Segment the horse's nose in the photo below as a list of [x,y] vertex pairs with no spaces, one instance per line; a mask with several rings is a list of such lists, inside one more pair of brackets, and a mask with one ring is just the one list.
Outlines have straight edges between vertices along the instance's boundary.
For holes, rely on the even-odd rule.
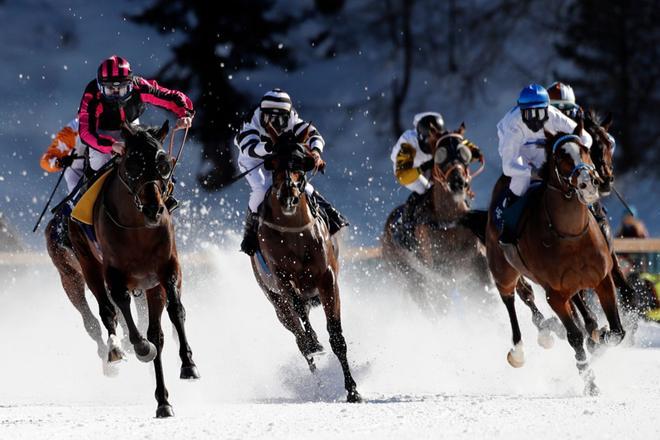
[[298,197],[293,197],[292,200],[292,206],[297,206],[299,204],[300,200],[300,198]]

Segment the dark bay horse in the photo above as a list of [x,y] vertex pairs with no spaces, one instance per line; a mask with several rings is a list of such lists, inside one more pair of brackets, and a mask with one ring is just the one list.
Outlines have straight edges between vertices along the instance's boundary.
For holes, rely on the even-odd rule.
[[396,208],[389,216],[385,225],[382,241],[382,253],[385,260],[395,271],[403,274],[409,282],[409,290],[422,297],[416,298],[422,306],[434,309],[445,303],[443,291],[448,291],[452,285],[461,286],[459,290],[476,293],[474,297],[480,301],[484,299],[484,289],[492,285],[487,264],[484,247],[474,233],[459,222],[469,211],[469,201],[473,196],[470,187],[471,179],[480,172],[484,165],[473,175],[468,168],[472,160],[472,154],[464,139],[465,127],[463,123],[457,131],[437,134],[433,151],[434,161],[432,172],[433,185],[428,191],[420,209],[415,234],[417,249],[411,253],[394,238],[396,228],[400,226],[399,221],[401,207]]
[[[530,199],[523,217],[520,238],[517,245],[505,252],[498,242],[499,234],[494,222],[494,210],[508,183],[504,176],[496,183],[491,201],[486,238],[488,261],[498,289],[507,309],[512,327],[514,347],[509,351],[507,358],[512,366],[519,367],[524,363],[523,345],[514,303],[514,288],[522,275],[543,287],[549,304],[566,329],[568,341],[575,351],[578,369],[585,382],[585,394],[594,395],[599,392],[583,346],[584,336],[577,323],[570,302],[579,290],[591,288],[595,289],[612,330],[594,330],[593,338],[609,345],[617,345],[625,335],[620,320],[611,271],[613,263],[609,246],[587,206],[597,200],[600,180],[591,160],[588,149],[582,145],[577,136],[560,133],[554,136],[546,133],[547,142],[545,146],[547,161],[541,174],[544,179],[543,185]],[[583,128],[581,121],[574,132],[579,133]]]
[[[160,320],[165,305],[179,338],[180,346],[179,354],[182,362],[180,375],[181,379],[198,379],[199,374],[193,361],[184,326],[185,311],[181,302],[181,275],[172,220],[162,200],[167,190],[174,161],[162,149],[162,142],[168,131],[167,121],[160,129],[125,126],[121,129],[127,150],[106,180],[93,211],[94,229],[100,252],[87,236],[80,225],[74,220],[69,220],[69,235],[86,283],[99,303],[101,319],[111,337],[116,334],[116,313],[107,291],[125,319],[129,333],[129,338],[138,359],[144,362],[154,362],[156,381],[157,417],[168,417],[173,415],[164,381],[161,359],[163,336]],[[132,290],[145,290],[148,305],[149,325],[146,339],[139,331],[133,319],[130,306]],[[111,346],[109,354],[110,360],[117,360],[123,355]]]
[[314,168],[314,161],[303,144],[306,136],[305,131],[299,140],[280,140],[272,133],[277,154],[267,160],[267,169],[272,169],[272,186],[266,197],[260,216],[258,235],[260,250],[250,259],[256,280],[275,309],[278,319],[295,337],[298,348],[307,361],[311,372],[315,371],[313,356],[324,351],[309,320],[310,307],[321,302],[326,318],[331,347],[340,362],[343,372],[348,402],[360,402],[361,398],[349,368],[346,343],[342,332],[338,277],[339,271],[337,242],[332,240],[325,222],[312,212],[312,207],[305,191],[305,172]]

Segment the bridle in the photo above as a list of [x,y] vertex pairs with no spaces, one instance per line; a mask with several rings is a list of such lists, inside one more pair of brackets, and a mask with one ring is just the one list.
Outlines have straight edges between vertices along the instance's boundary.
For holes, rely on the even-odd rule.
[[[574,165],[570,173],[564,176],[559,171],[555,157],[556,151],[559,146],[572,141],[582,147],[583,145],[580,137],[574,134],[567,134],[558,138],[554,143],[552,147],[552,151],[553,171],[560,186],[558,187],[547,181],[547,187],[552,190],[557,191],[563,194],[566,199],[571,199],[575,194],[582,203],[587,204],[582,195],[580,190],[586,188],[586,183],[581,176],[585,176],[584,171],[586,171],[586,175],[597,185],[601,180],[593,164],[588,164],[582,161]],[[573,180],[578,181],[576,185]]]
[[118,167],[116,173],[119,180],[133,198],[134,204],[137,210],[144,214],[144,205],[139,195],[147,185],[154,184],[159,191],[161,196],[168,190],[168,183],[172,173],[172,168],[171,161],[169,161],[169,155],[159,148],[155,154],[156,169],[164,161],[170,164],[168,170],[155,170],[158,174],[158,178],[144,181],[135,189],[130,185],[129,181],[139,179],[142,175],[142,173],[135,177],[124,175],[122,175],[122,167]]
[[[465,139],[461,134],[455,133],[446,133],[439,138],[436,144],[434,156],[434,163],[432,173],[432,177],[435,182],[443,185],[448,186],[449,177],[455,169],[459,169],[469,187],[469,185],[472,179],[483,171],[485,164],[483,158],[479,159],[481,163],[480,167],[473,173],[470,172],[469,165],[472,158],[472,154],[465,143]],[[448,148],[439,146],[443,140],[455,137],[458,141],[458,146],[454,148]],[[436,160],[436,156],[441,148],[444,148],[446,157],[440,161]],[[450,161],[449,167],[443,172],[442,165]]]

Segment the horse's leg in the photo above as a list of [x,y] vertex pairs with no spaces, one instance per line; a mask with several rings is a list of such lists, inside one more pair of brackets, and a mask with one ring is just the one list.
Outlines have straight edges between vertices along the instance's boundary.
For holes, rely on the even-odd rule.
[[571,311],[570,302],[565,299],[560,292],[548,290],[546,294],[549,304],[566,328],[568,341],[575,351],[576,365],[581,376],[585,383],[584,394],[592,396],[597,395],[599,391],[595,383],[595,376],[589,365],[583,343],[584,341],[584,335],[575,322]]
[[362,400],[350,371],[347,356],[347,349],[345,339],[342,332],[340,312],[340,298],[338,285],[334,270],[329,267],[323,275],[318,287],[320,299],[323,306],[327,322],[327,327],[330,338],[330,343],[333,351],[339,360],[343,371],[345,383],[345,388],[348,392],[347,399],[348,402],[359,402]]
[[311,307],[311,301],[303,299],[297,296],[293,297],[293,305],[295,310],[303,324],[305,331],[307,335],[311,340],[314,346],[314,352],[311,354],[322,353],[324,349],[318,340],[318,336],[314,330],[309,319],[309,314]]
[[630,326],[630,330],[632,335],[636,333],[639,322],[641,316],[639,298],[633,286],[624,275],[620,266],[618,258],[614,252],[612,252],[613,267],[612,268],[611,273],[615,286],[619,288],[619,291],[626,324]]
[[133,319],[130,305],[131,301],[130,293],[126,287],[125,280],[123,273],[113,267],[109,267],[106,272],[106,280],[111,293],[112,298],[125,319],[129,334],[129,339],[133,346],[137,358],[143,362],[150,362],[156,357],[157,353],[155,345],[148,341],[139,331]]
[[517,294],[532,313],[532,321],[538,331],[537,341],[539,345],[546,349],[551,349],[554,345],[554,339],[551,332],[553,332],[563,339],[567,336],[564,328],[556,317],[551,317],[547,319],[545,317],[535,304],[535,299],[533,290],[531,286],[522,275],[517,282],[516,289]]
[[185,325],[186,313],[181,301],[181,273],[178,261],[173,260],[161,278],[161,284],[165,289],[167,300],[167,311],[170,319],[176,330],[179,341],[179,354],[182,364],[180,374],[180,379],[199,379],[200,377],[198,370],[192,358],[192,351],[189,345],[185,329]]
[[156,355],[153,360],[156,382],[156,387],[155,396],[158,404],[157,408],[156,417],[160,418],[174,416],[173,410],[168,401],[169,394],[164,383],[164,377],[161,358],[164,341],[164,337],[161,324],[161,317],[166,301],[164,289],[160,285],[144,292],[147,297],[149,319],[149,323],[147,331],[147,336],[149,340],[156,348]]
[[603,329],[595,332],[592,336],[597,342],[603,342],[609,345],[617,345],[623,340],[625,333],[619,315],[613,279],[611,274],[608,274],[595,289],[604,312],[610,326],[610,330]]
[[295,336],[297,345],[301,353],[305,358],[311,371],[313,372],[317,369],[314,364],[312,355],[314,352],[314,348],[303,327],[290,299],[295,293],[290,291],[286,291],[282,293],[277,293],[270,291],[265,291],[269,300],[274,307],[278,318],[282,325]]
[[100,319],[108,332],[108,352],[107,363],[113,363],[125,359],[125,354],[121,348],[119,339],[116,334],[117,317],[116,310],[109,297],[107,292],[102,274],[102,266],[95,260],[91,260],[87,258],[79,258],[81,268],[88,286],[98,302]]

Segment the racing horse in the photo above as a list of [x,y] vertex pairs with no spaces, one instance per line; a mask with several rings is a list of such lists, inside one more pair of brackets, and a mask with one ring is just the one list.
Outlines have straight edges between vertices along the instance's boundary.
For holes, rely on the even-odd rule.
[[414,230],[417,247],[413,252],[407,250],[395,239],[396,229],[402,227],[400,219],[403,206],[398,207],[389,215],[385,225],[382,242],[382,254],[387,263],[398,272],[402,272],[409,284],[409,291],[419,293],[416,299],[425,308],[435,309],[444,302],[436,290],[439,283],[446,289],[459,280],[468,286],[466,291],[483,292],[485,287],[492,286],[484,248],[475,234],[459,221],[469,212],[469,199],[475,197],[470,188],[471,179],[483,171],[484,163],[480,156],[481,167],[474,173],[470,173],[469,166],[473,159],[472,152],[464,138],[465,124],[453,132],[436,133],[433,152],[432,178],[433,185],[416,209],[416,224]]
[[275,154],[265,159],[266,169],[272,171],[272,185],[260,210],[258,233],[259,250],[251,259],[254,275],[263,292],[274,307],[279,320],[295,337],[297,345],[313,373],[316,368],[312,357],[324,351],[309,320],[309,312],[311,307],[320,303],[325,313],[332,350],[339,360],[343,372],[348,402],[360,402],[361,398],[349,368],[346,344],[341,325],[338,273],[338,243],[331,239],[326,223],[316,214],[305,191],[306,181],[305,172],[314,169],[314,160],[304,146],[308,133],[305,129],[298,138],[279,136],[269,126],[269,133],[273,141]]
[[[170,180],[174,161],[161,147],[169,127],[167,121],[159,128],[134,127],[126,124],[121,129],[127,150],[106,178],[93,209],[93,228],[99,243],[94,243],[75,220],[69,219],[69,235],[86,283],[99,303],[101,318],[112,340],[116,330],[116,314],[106,289],[126,321],[130,340],[137,358],[144,363],[153,361],[156,380],[157,417],[169,417],[174,415],[165,386],[161,358],[164,339],[160,319],[165,306],[178,335],[180,346],[179,353],[182,363],[180,379],[198,379],[199,375],[185,332],[185,311],[181,301],[181,273],[176,246],[172,219],[163,202]],[[149,322],[146,339],[139,331],[132,316],[130,290],[145,290],[147,299]],[[111,346],[109,356],[112,361],[122,356],[117,346]]]
[[[591,288],[595,289],[611,329],[595,330],[593,336],[598,342],[613,345],[619,344],[625,335],[619,315],[611,269],[613,264],[609,244],[586,206],[598,200],[600,179],[594,167],[587,148],[581,142],[577,135],[560,133],[553,135],[546,132],[545,146],[547,161],[540,173],[544,183],[530,196],[521,221],[520,238],[515,246],[501,247],[498,241],[499,233],[495,224],[495,209],[508,183],[504,175],[499,179],[493,191],[488,216],[486,239],[488,263],[503,301],[507,309],[512,329],[513,348],[508,352],[507,359],[512,366],[519,367],[524,364],[524,351],[514,303],[514,289],[520,277],[524,276],[543,287],[549,304],[566,329],[568,342],[574,350],[578,370],[585,383],[585,395],[595,395],[599,392],[583,346],[584,336],[575,319],[570,302],[579,290]],[[584,122],[580,120],[574,133],[580,133]]]

